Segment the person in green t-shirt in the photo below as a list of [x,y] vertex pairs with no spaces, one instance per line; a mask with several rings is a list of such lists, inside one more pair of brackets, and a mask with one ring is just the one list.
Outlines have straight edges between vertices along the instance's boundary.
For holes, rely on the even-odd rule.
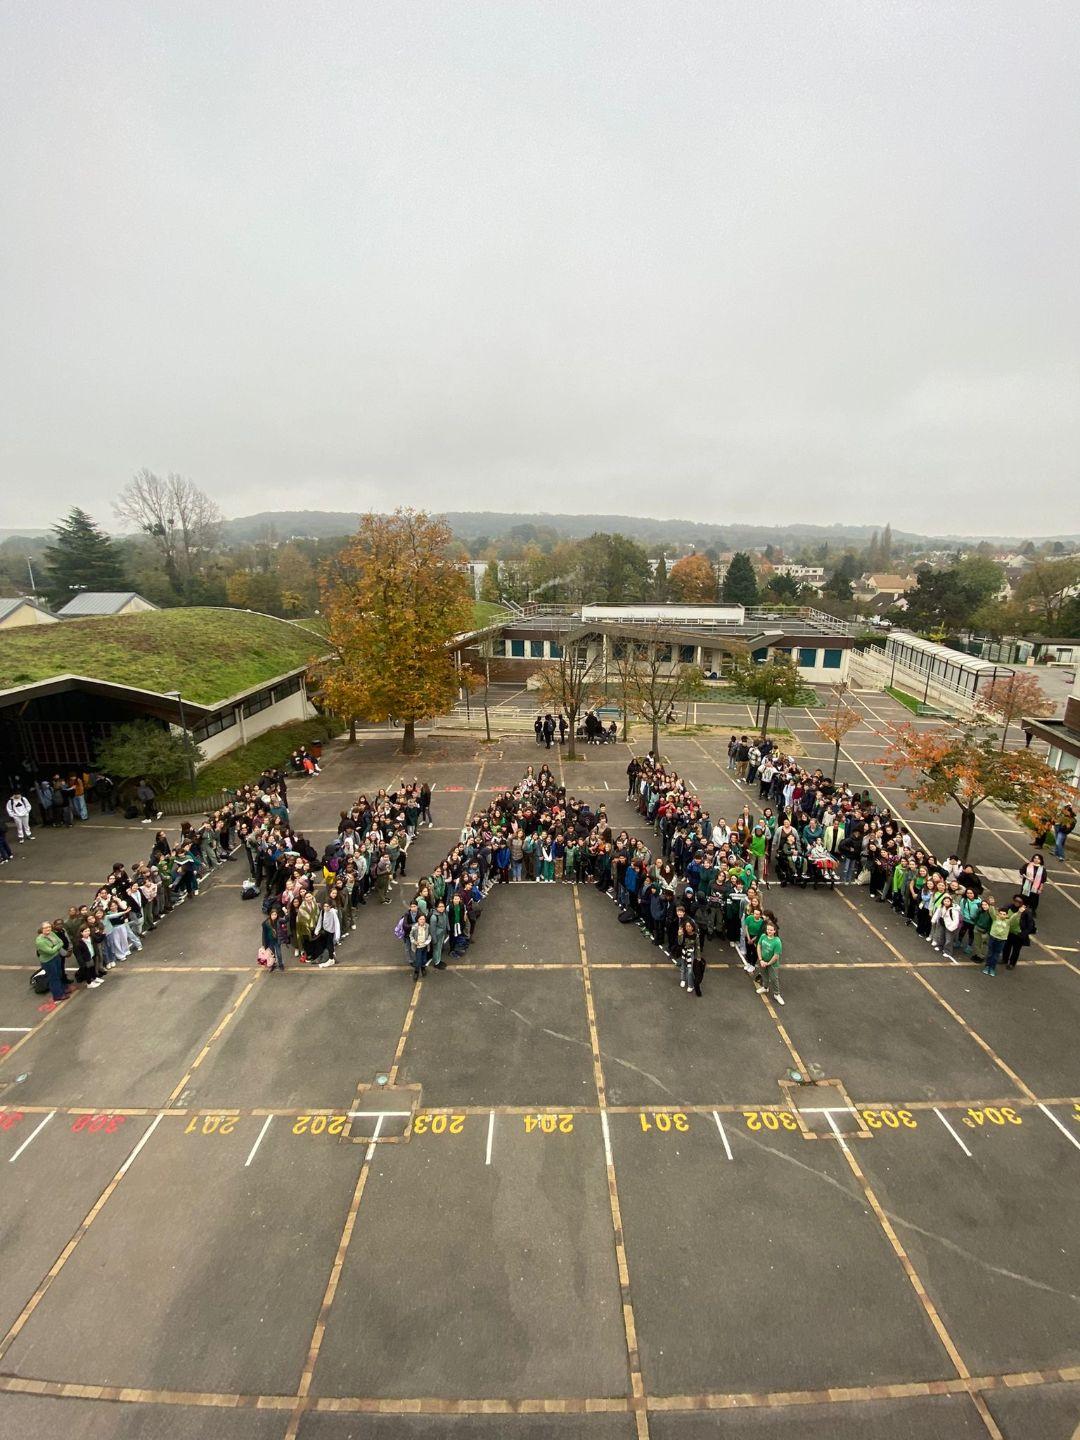
[[754,972],[757,993],[765,994],[767,990],[775,1003],[781,1005],[785,1003],[779,989],[779,965],[782,952],[782,945],[776,925],[772,920],[767,920],[765,927],[765,932],[757,941],[757,950],[758,960]]

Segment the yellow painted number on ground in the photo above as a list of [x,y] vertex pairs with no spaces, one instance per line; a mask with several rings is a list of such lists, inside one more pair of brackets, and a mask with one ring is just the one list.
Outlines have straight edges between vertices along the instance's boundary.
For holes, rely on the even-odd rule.
[[798,1124],[793,1114],[786,1111],[742,1111],[748,1129],[754,1131],[765,1129],[774,1131],[783,1128],[790,1131],[798,1130]]
[[573,1114],[560,1114],[546,1113],[538,1115],[527,1115],[523,1117],[524,1127],[527,1133],[539,1130],[542,1134],[569,1133],[573,1132]]
[[204,1135],[216,1134],[229,1135],[236,1127],[238,1117],[230,1115],[206,1115],[192,1117],[185,1128],[184,1134],[200,1133]]
[[1019,1125],[1023,1123],[1021,1117],[1017,1115],[1014,1109],[1008,1106],[998,1107],[991,1106],[981,1109],[969,1108],[966,1114],[962,1118],[964,1124],[970,1128],[974,1128],[988,1123],[992,1125],[1001,1126],[1008,1124]]
[[348,1119],[347,1115],[335,1115],[317,1114],[315,1115],[302,1115],[297,1119],[292,1128],[294,1134],[299,1135],[306,1134],[317,1135],[325,1133],[332,1135],[340,1135],[344,1130]]
[[423,1114],[417,1114],[414,1118],[412,1128],[413,1134],[419,1134],[430,1133],[436,1135],[447,1134],[460,1134],[464,1127],[466,1117],[462,1115],[448,1115],[444,1113],[438,1113],[433,1115]]
[[647,1132],[654,1128],[662,1134],[673,1130],[677,1132],[686,1132],[689,1128],[689,1120],[686,1114],[679,1112],[651,1112],[651,1119],[643,1110],[639,1115],[642,1131]]
[[868,1128],[875,1130],[884,1127],[894,1129],[902,1127],[912,1129],[917,1128],[917,1122],[909,1110],[864,1110],[860,1112],[863,1119]]

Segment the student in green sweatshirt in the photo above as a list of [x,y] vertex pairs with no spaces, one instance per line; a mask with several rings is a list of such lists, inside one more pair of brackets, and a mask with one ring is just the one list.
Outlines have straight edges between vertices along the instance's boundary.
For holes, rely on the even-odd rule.
[[757,993],[765,994],[767,990],[774,1002],[780,1005],[785,1003],[780,993],[779,982],[779,968],[782,951],[782,944],[775,923],[770,919],[765,926],[765,932],[759,939],[757,943],[758,962],[754,973]]

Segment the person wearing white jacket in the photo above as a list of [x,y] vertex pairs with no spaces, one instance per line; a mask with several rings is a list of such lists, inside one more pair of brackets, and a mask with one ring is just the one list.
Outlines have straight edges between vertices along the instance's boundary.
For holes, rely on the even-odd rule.
[[945,955],[951,956],[957,942],[962,913],[951,896],[947,896],[942,901],[933,919],[931,930],[931,947]]
[[14,821],[19,843],[23,843],[25,839],[34,839],[30,827],[30,820],[31,808],[30,803],[19,790],[15,790],[9,799],[5,807],[7,816]]

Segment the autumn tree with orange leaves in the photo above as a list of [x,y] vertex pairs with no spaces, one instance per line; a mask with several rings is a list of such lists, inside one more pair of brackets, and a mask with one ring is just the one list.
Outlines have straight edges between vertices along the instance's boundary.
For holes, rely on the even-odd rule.
[[980,695],[979,702],[982,709],[997,720],[1003,723],[1000,750],[1004,751],[1009,727],[1013,721],[1026,715],[1036,718],[1053,714],[1056,707],[1044,691],[1035,675],[1019,671],[1009,676],[1003,675],[996,678],[991,686]]
[[457,694],[458,678],[447,642],[471,625],[472,605],[465,575],[450,557],[451,532],[444,522],[412,509],[398,509],[393,515],[369,514],[362,517],[357,533],[337,556],[320,584],[331,655],[317,674],[321,697],[333,712],[345,718],[361,715],[375,722],[393,718],[402,722],[402,753],[416,753],[415,723],[452,709]]
[[[960,808],[960,828],[956,852],[962,862],[968,859],[978,808],[990,800],[1014,809],[1019,818],[1039,833],[1049,826],[1073,793],[1051,766],[1029,750],[999,752],[993,738],[977,723],[958,729],[920,731],[910,723],[888,728],[888,750],[877,763],[904,787],[913,809],[923,804],[939,810],[951,801]],[[910,780],[912,770],[919,778]]]
[[667,577],[668,590],[674,599],[683,603],[716,603],[718,588],[717,575],[706,555],[698,553],[683,557],[672,566]]

